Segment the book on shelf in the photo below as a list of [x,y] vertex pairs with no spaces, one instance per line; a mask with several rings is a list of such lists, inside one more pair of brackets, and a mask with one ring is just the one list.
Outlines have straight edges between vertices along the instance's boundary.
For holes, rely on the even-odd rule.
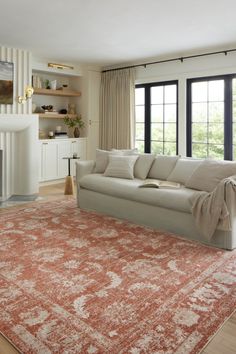
[[55,139],[59,139],[68,138],[68,136],[67,132],[62,132],[64,131],[60,132],[57,132],[57,131],[54,133]]
[[55,139],[67,139],[68,137],[67,133],[66,135],[55,135]]
[[181,187],[180,183],[173,182],[169,181],[165,181],[154,179],[148,179],[144,181],[142,185],[138,186],[141,188],[158,188],[162,189],[167,188],[172,188],[177,189]]

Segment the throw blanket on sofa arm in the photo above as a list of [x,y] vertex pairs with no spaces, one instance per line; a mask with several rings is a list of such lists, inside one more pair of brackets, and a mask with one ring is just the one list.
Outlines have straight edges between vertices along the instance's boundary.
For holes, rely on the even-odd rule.
[[206,238],[206,239],[210,240],[214,233],[217,228],[226,231],[231,230],[231,220],[229,211],[228,206],[232,207],[232,210],[230,210],[234,216],[236,208],[236,176],[232,176],[225,179],[220,182],[217,186],[211,193],[205,192],[197,192],[190,198],[192,215],[194,216],[196,225],[199,230]]

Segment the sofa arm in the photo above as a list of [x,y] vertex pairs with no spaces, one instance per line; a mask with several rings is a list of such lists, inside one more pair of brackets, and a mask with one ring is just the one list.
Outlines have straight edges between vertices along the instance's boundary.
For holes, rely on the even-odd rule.
[[227,178],[228,183],[225,184],[225,200],[227,207],[231,217],[231,221],[234,225],[235,231],[236,229],[236,175]]
[[77,161],[76,164],[76,176],[77,184],[81,178],[85,175],[93,173],[95,166],[95,161],[91,160],[85,160],[81,161]]

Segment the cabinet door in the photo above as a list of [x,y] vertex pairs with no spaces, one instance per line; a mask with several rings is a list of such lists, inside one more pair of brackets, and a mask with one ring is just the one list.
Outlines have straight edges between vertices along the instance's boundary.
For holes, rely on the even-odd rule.
[[60,141],[58,142],[59,148],[59,152],[58,161],[59,169],[58,178],[63,178],[68,175],[68,160],[62,158],[65,157],[71,157],[71,142],[69,141]]
[[41,159],[42,172],[41,177],[42,175],[42,181],[52,180],[58,178],[58,144],[56,143],[50,143],[46,142],[41,144]]
[[43,143],[39,142],[39,155],[38,153],[39,159],[39,182],[42,182],[43,180],[43,165],[42,167],[43,161],[43,151],[42,144]]
[[78,140],[78,156],[79,156],[81,160],[86,160],[87,156],[87,140],[86,138],[82,138]]

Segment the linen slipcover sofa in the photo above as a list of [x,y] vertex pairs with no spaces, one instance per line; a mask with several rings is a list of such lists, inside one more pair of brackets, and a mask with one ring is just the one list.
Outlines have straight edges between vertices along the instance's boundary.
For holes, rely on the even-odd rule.
[[[77,204],[79,208],[95,211],[160,230],[166,230],[192,240],[196,240],[217,247],[231,250],[236,247],[236,180],[228,177],[236,175],[236,163],[228,161],[219,161],[208,159],[203,160],[197,159],[147,154],[140,154],[124,151],[109,151],[97,150],[96,161],[76,161]],[[139,188],[147,178],[177,182],[181,184],[181,188],[168,188],[164,189],[152,188]],[[216,213],[218,218],[223,220],[216,220],[214,228],[210,234],[206,234],[208,230],[208,226],[213,227],[208,221],[214,219]]]

